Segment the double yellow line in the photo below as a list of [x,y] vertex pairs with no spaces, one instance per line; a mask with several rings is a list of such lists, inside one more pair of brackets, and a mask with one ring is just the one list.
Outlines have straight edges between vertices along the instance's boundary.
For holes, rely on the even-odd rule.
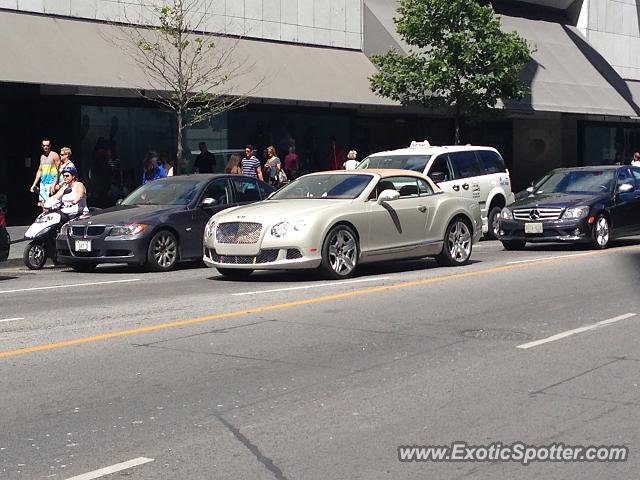
[[602,251],[594,251],[548,259],[534,260],[528,263],[524,263],[508,265],[475,271],[453,274],[425,279],[357,290],[265,306],[199,317],[190,319],[113,332],[94,336],[75,339],[0,352],[0,358],[5,358],[89,343],[121,337],[162,330],[207,322],[220,319],[231,318],[307,305],[394,290],[479,276],[494,273],[525,268],[532,266],[563,261],[608,253],[612,253],[635,249],[640,249],[639,245]]

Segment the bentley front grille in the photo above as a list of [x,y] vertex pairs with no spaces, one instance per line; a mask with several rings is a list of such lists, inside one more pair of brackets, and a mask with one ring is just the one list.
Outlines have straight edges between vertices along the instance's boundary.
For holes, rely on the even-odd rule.
[[270,249],[262,250],[257,256],[235,255],[221,255],[210,249],[209,251],[209,255],[212,260],[217,263],[230,264],[259,264],[270,263],[276,261],[279,253],[279,249]]
[[229,222],[227,223],[222,223],[217,225],[216,232],[216,239],[219,243],[234,244],[248,244],[257,243],[260,237],[262,225],[260,223],[248,222]]
[[529,208],[525,209],[513,209],[513,215],[515,220],[530,221],[534,221],[555,220],[559,219],[564,209],[562,208]]

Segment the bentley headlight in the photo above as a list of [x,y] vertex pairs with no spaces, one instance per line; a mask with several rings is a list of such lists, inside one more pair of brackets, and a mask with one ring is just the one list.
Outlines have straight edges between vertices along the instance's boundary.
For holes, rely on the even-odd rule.
[[299,221],[289,222],[285,221],[277,223],[271,227],[270,233],[273,237],[280,238],[285,236],[291,233],[298,232],[302,231],[306,229],[308,225],[306,221],[302,220],[297,220]]
[[583,218],[587,216],[589,211],[589,206],[584,206],[582,207],[577,207],[567,208],[562,216],[562,219],[566,220]]
[[504,219],[513,219],[513,215],[511,210],[509,208],[505,207],[501,210],[500,216]]
[[210,221],[206,224],[205,231],[205,238],[209,238],[213,236],[215,232],[216,225],[216,221]]

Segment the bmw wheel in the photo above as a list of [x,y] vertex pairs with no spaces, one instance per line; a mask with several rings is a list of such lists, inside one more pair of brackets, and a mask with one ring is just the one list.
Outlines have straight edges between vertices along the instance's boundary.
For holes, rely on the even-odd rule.
[[610,228],[607,217],[601,214],[599,215],[594,223],[592,233],[592,243],[594,248],[599,249],[604,249],[608,247],[611,237]]
[[468,263],[472,252],[472,231],[469,222],[460,217],[453,220],[449,225],[446,230],[444,239],[442,252],[435,258],[440,265],[447,266],[460,266]]
[[357,237],[353,229],[346,225],[338,225],[330,230],[324,242],[322,249],[322,256],[321,269],[326,276],[332,279],[343,279],[351,277],[355,272],[358,263],[359,253],[359,247]]
[[174,268],[178,260],[178,243],[176,237],[172,232],[165,230],[161,230],[154,235],[150,242],[147,253],[147,262],[151,270],[156,271],[168,271]]
[[46,250],[44,244],[36,241],[31,241],[26,247],[23,253],[23,260],[25,264],[29,269],[34,270],[38,270],[43,268],[45,264],[47,259]]

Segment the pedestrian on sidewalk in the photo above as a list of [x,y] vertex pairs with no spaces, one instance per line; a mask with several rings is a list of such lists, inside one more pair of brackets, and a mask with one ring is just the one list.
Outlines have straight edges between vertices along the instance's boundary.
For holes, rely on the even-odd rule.
[[41,146],[43,153],[40,158],[40,163],[30,190],[31,192],[35,192],[36,187],[39,182],[40,194],[38,204],[40,207],[44,202],[53,192],[53,187],[58,175],[58,167],[60,163],[60,156],[56,152],[52,150],[51,140],[45,137],[42,141]]
[[263,175],[261,169],[261,164],[257,157],[255,157],[254,153],[254,149],[252,145],[247,145],[245,148],[245,156],[241,162],[241,166],[243,175],[249,176],[263,181]]
[[60,151],[60,164],[58,168],[59,173],[54,184],[53,189],[53,193],[57,192],[61,188],[64,183],[62,172],[68,168],[76,168],[74,163],[71,160],[72,152],[69,147],[63,147]]

